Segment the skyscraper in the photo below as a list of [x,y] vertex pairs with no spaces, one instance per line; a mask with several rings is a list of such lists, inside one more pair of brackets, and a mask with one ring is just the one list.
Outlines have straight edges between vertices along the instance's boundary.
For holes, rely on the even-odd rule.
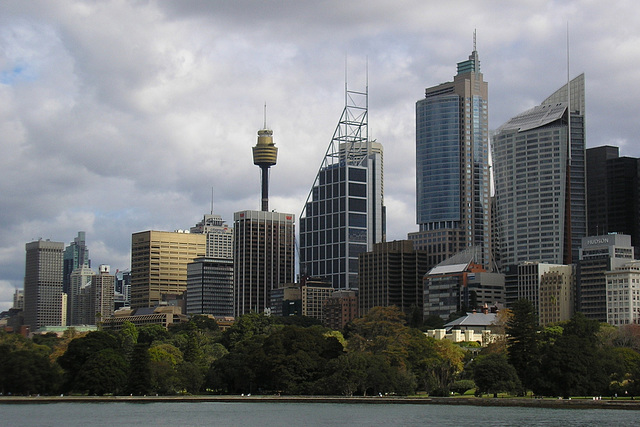
[[640,258],[640,159],[631,157],[620,157],[618,147],[610,146],[593,147],[586,150],[587,168],[587,186],[588,236],[604,235],[608,233],[621,233],[631,236],[631,243],[635,248],[636,256]]
[[[583,73],[570,82],[570,105],[567,101],[569,95],[567,84],[547,98],[542,104],[512,118],[498,129],[493,139],[492,150],[498,230],[499,254],[501,269],[527,261],[534,261],[567,265],[577,260],[582,237],[586,235],[585,123],[584,77]],[[571,141],[570,146],[568,131],[571,127]]]
[[488,84],[483,80],[474,35],[474,49],[468,60],[457,63],[457,74],[452,82],[443,83],[426,89],[425,98],[416,102],[416,183],[418,232],[408,234],[416,249],[426,249],[432,256],[432,266],[471,246],[480,247],[480,262],[486,268],[492,268],[491,250],[490,181],[488,154]]
[[63,291],[69,295],[70,275],[74,270],[82,266],[91,267],[91,262],[89,258],[89,251],[86,245],[85,238],[85,231],[79,231],[77,237],[64,249],[63,274]]
[[223,220],[221,216],[213,214],[213,208],[210,214],[205,214],[203,220],[199,222],[195,226],[190,229],[190,233],[203,234],[207,235],[206,246],[206,257],[210,258],[229,259],[233,259],[233,230]]
[[268,211],[268,172],[270,167],[276,163],[277,151],[274,146],[271,130],[263,129],[258,132],[258,144],[253,148],[254,162],[262,171],[261,211],[242,211],[234,213],[234,315],[238,316],[252,312],[261,312],[270,307],[270,291],[283,284],[294,282],[295,273],[295,257],[294,253],[295,219],[293,214]]
[[206,251],[206,236],[202,234],[195,234],[180,232],[170,232],[149,230],[132,234],[131,267],[131,308],[153,307],[157,305],[169,295],[182,295],[187,288],[187,264],[191,262],[196,258],[204,256]]
[[99,274],[93,277],[91,288],[91,297],[87,319],[87,324],[95,324],[113,315],[114,311],[114,296],[115,276],[110,273],[110,266],[103,264],[99,266]]
[[362,92],[351,91],[347,89],[345,107],[319,169],[300,218],[300,270],[303,275],[326,277],[335,289],[358,288],[358,254],[373,250],[373,244],[385,240],[385,210],[383,198],[383,149],[381,144],[370,140],[368,134],[368,91]]
[[632,261],[634,257],[634,250],[631,244],[630,236],[622,234],[610,234],[606,235],[592,236],[583,238],[577,262],[577,272],[578,276],[577,287],[577,310],[583,313],[588,318],[603,322],[608,322],[606,272],[614,270],[624,264]]
[[205,314],[224,317],[233,316],[233,309],[234,305],[233,298],[234,287],[233,280],[233,260],[228,258],[216,258],[202,257],[187,265],[187,296],[186,300],[187,314]]
[[83,300],[83,289],[85,289],[84,294],[88,293],[86,287],[91,286],[93,278],[96,274],[93,270],[86,265],[82,265],[75,269],[74,269],[70,276],[70,282],[67,294],[67,325],[72,326],[86,324],[95,324],[93,323],[88,323],[85,315],[87,302]]
[[271,306],[270,299],[270,291],[285,283],[292,283],[295,278],[295,259],[294,252],[295,220],[293,214],[261,211],[243,211],[234,213],[234,315],[238,316],[252,312],[262,312]]
[[64,307],[63,300],[63,266],[64,242],[54,242],[47,240],[39,240],[26,244],[26,254],[24,288],[24,318],[25,324],[30,326],[32,332],[44,326],[62,326],[66,316],[63,312]]
[[427,252],[414,250],[413,243],[408,240],[383,242],[374,245],[373,251],[362,253],[359,259],[360,263],[359,276],[359,315],[366,315],[373,307],[394,305],[409,315],[414,308],[422,312],[423,300],[423,277],[428,272],[427,257]]

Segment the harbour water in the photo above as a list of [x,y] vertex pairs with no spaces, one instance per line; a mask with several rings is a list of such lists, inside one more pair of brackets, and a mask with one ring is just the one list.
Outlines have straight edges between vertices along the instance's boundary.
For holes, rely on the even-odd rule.
[[508,407],[484,407],[458,405],[380,404],[298,403],[243,402],[235,403],[213,402],[178,402],[144,403],[115,402],[111,403],[66,403],[6,404],[0,405],[0,424],[8,426],[48,426],[85,427],[148,425],[160,427],[191,426],[280,426],[289,425],[322,426],[344,425],[349,427],[366,426],[414,426],[418,425],[457,426],[469,424],[499,426],[607,426],[636,426],[640,421],[640,413],[634,410],[614,409],[567,409]]

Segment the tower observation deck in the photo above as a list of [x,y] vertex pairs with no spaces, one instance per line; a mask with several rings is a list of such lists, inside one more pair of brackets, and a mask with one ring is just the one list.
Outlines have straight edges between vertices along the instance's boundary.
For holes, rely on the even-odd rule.
[[261,211],[268,211],[268,190],[269,168],[277,163],[277,148],[274,143],[272,137],[273,131],[266,128],[266,122],[265,124],[265,129],[259,130],[257,145],[253,147],[253,154],[254,164],[260,167],[262,172],[262,180],[261,184],[262,196],[262,202]]

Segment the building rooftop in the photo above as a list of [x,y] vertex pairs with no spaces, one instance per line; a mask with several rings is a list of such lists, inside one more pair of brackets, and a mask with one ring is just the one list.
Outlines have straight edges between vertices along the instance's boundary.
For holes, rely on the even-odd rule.
[[500,127],[497,132],[499,133],[504,131],[511,130],[521,132],[543,126],[562,118],[567,108],[567,104],[562,102],[555,104],[549,104],[537,106],[518,115],[512,118]]
[[444,325],[447,330],[462,326],[467,327],[487,327],[495,323],[496,317],[496,313],[486,313],[478,312],[476,313],[467,313],[467,315],[454,320]]

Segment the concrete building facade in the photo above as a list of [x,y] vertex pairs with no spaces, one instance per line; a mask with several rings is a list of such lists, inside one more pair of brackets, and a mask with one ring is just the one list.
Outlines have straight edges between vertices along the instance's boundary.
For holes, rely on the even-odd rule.
[[[582,237],[586,237],[585,121],[584,98],[584,74],[570,81],[571,103],[567,103],[567,84],[555,92],[540,105],[514,117],[498,129],[492,141],[492,152],[498,231],[500,270],[504,271],[509,265],[518,265],[523,262],[534,261],[556,264],[570,264],[577,260]],[[569,123],[571,135],[569,144]]]
[[633,261],[624,264],[616,268],[605,273],[606,281],[606,293],[607,323],[617,326],[640,323],[640,261]]
[[631,245],[631,236],[620,234],[610,234],[608,235],[591,236],[583,238],[577,265],[577,273],[578,277],[576,294],[577,310],[583,313],[588,318],[603,322],[608,322],[607,301],[607,288],[605,272],[616,269],[622,265],[634,259],[634,249]]
[[293,214],[264,211],[253,211],[249,210],[234,213],[234,313],[235,317],[252,312],[262,312],[270,307],[270,291],[285,283],[293,283],[295,279],[295,256],[294,251],[295,219]]
[[233,230],[224,221],[221,216],[212,213],[204,215],[203,221],[198,222],[195,227],[191,227],[190,232],[197,234],[204,234],[207,236],[206,243],[206,258],[233,259]]
[[573,265],[563,265],[551,269],[542,275],[540,279],[539,298],[539,325],[544,326],[553,323],[569,320],[573,315],[575,311],[575,274]]
[[228,317],[233,316],[233,293],[234,289],[233,276],[233,260],[228,258],[216,258],[202,257],[195,260],[187,265],[187,283],[186,300],[187,314],[205,314],[222,317]]
[[170,232],[149,230],[132,234],[131,273],[131,308],[154,307],[164,300],[163,296],[170,295],[182,295],[187,289],[187,265],[196,258],[204,256],[206,252],[206,235],[181,232]]
[[24,321],[33,333],[44,326],[60,326],[66,324],[66,308],[63,297],[63,271],[64,243],[45,240],[39,240],[25,244],[26,253],[24,287]]
[[360,254],[359,261],[359,315],[366,315],[373,307],[380,306],[386,307],[394,305],[407,314],[414,308],[422,309],[423,301],[423,277],[428,271],[427,251],[414,251],[413,242],[408,240],[385,242],[375,244],[372,251]]
[[333,292],[331,296],[324,301],[323,309],[324,319],[324,324],[329,328],[336,330],[343,330],[346,324],[358,317],[358,302],[357,291],[353,290],[338,290]]

